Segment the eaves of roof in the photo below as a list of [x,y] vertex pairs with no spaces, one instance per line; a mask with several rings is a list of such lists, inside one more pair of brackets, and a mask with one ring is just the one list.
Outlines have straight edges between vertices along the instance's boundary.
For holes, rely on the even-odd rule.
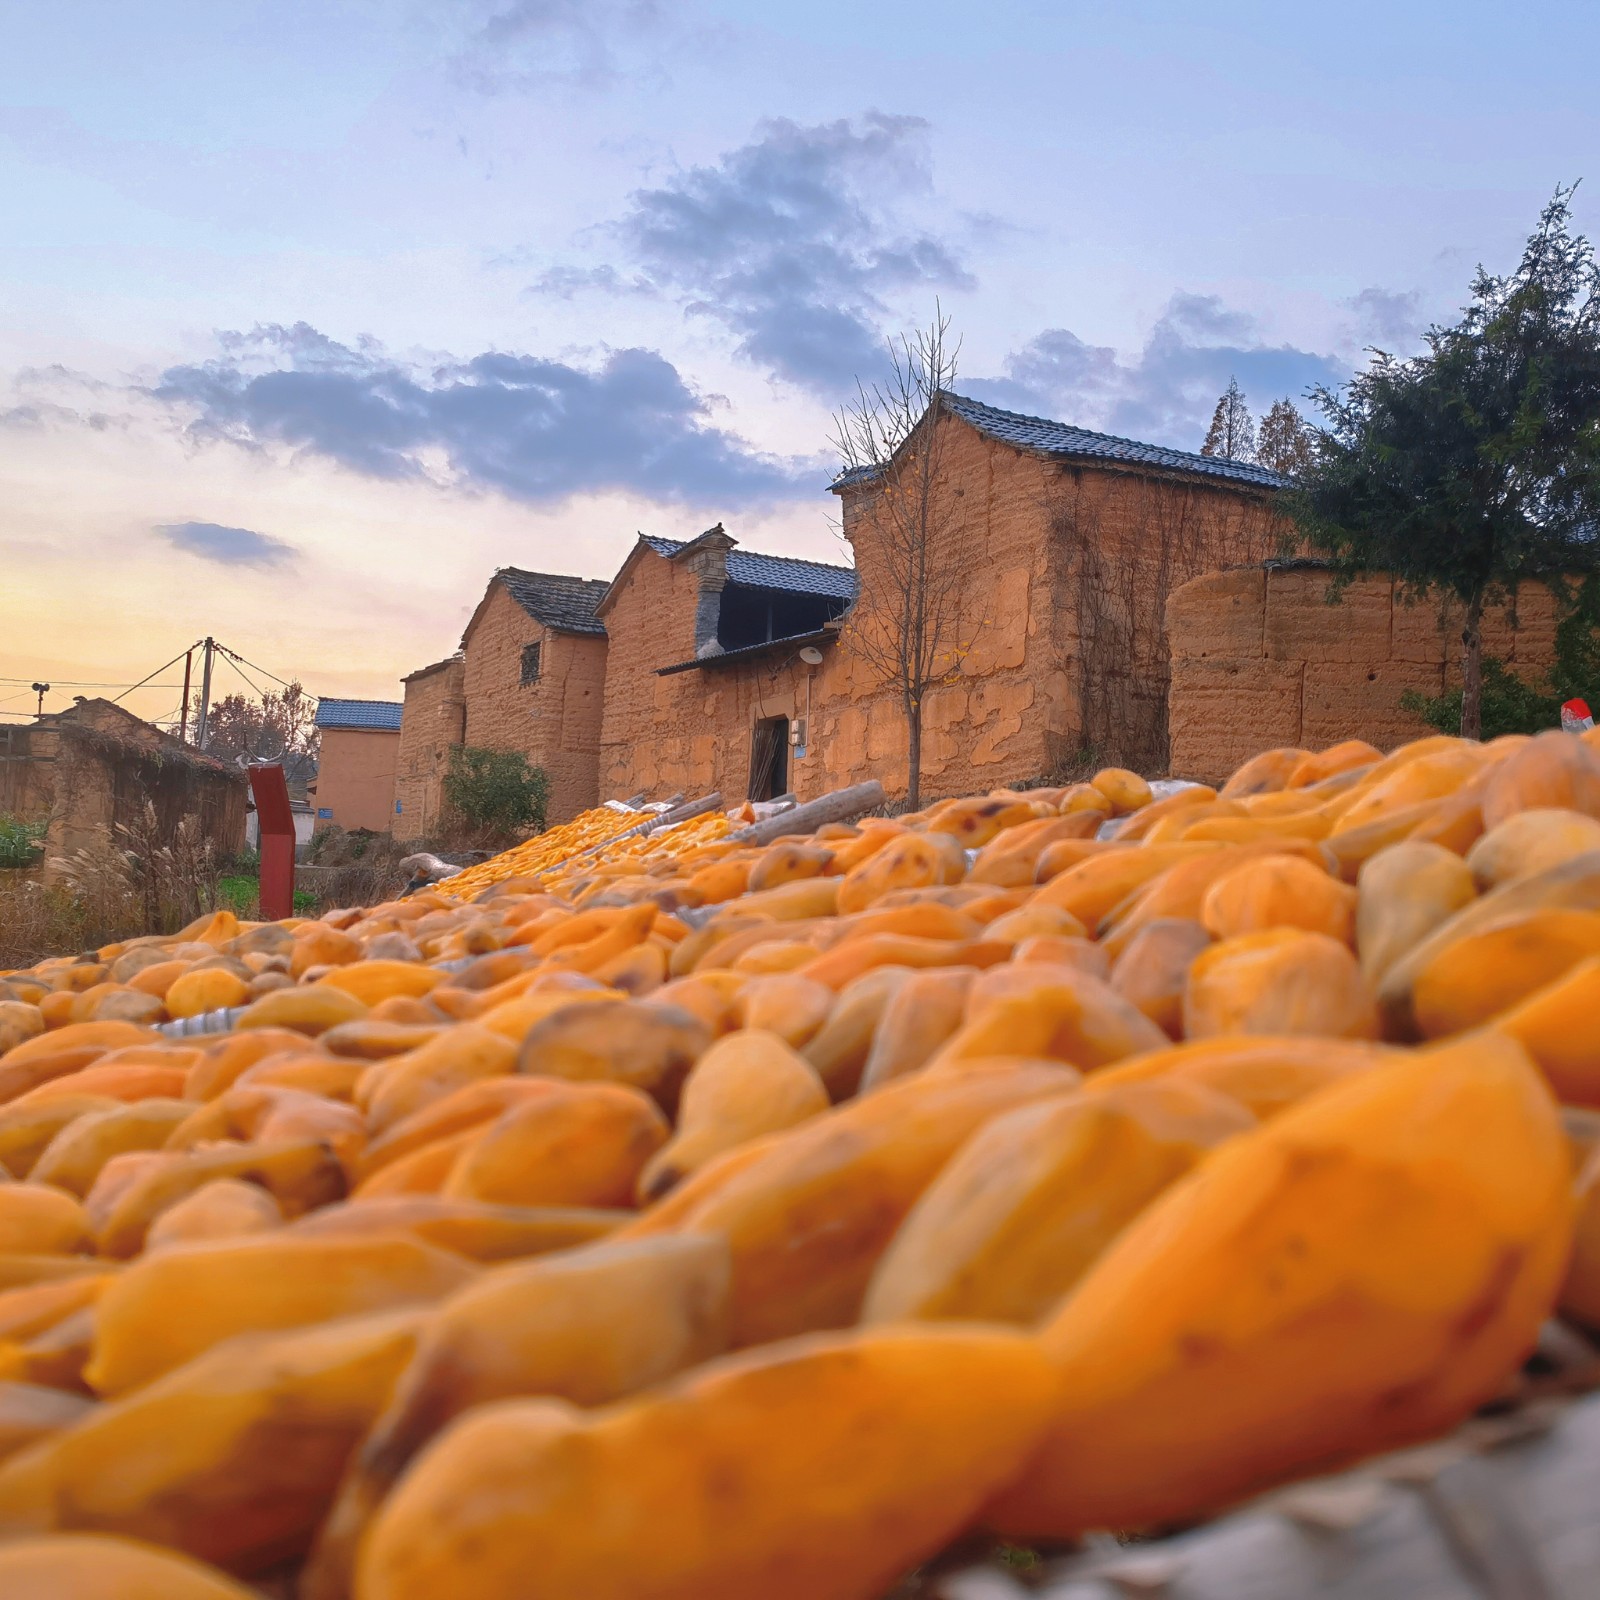
[[463,660],[459,652],[449,657],[415,670],[401,678],[402,684],[420,680]]
[[824,645],[837,642],[838,628],[824,628],[803,634],[790,636],[732,650],[728,650],[655,669],[656,675],[671,675],[694,670],[712,669],[728,664],[735,664],[782,650],[796,651],[807,645]]
[[579,578],[571,575],[542,573],[510,567],[498,570],[496,578],[528,615],[553,630],[577,634],[602,635],[605,628],[595,619],[594,610],[609,586],[606,581]]
[[[1084,429],[1050,419],[1012,412],[952,392],[942,396],[944,410],[989,438],[1027,452],[1064,461],[1079,461],[1117,468],[1157,471],[1230,484],[1243,488],[1272,491],[1288,486],[1285,477],[1257,464],[1200,454]],[[871,465],[844,470],[829,485],[835,494],[874,479],[882,469]]]
[[858,591],[857,573],[851,568],[788,557],[779,557],[737,549],[727,555],[728,580],[739,585],[795,593],[817,595],[849,601],[855,599]]

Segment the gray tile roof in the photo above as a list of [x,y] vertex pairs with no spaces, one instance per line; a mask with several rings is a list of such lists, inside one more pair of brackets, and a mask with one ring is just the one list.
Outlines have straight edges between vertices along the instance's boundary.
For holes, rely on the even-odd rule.
[[778,557],[739,550],[729,552],[727,562],[730,581],[744,585],[853,600],[857,592],[857,574],[853,569],[791,558]]
[[[747,586],[818,595],[853,601],[857,592],[857,574],[850,568],[792,558],[772,556],[736,549],[727,554],[727,568],[730,581]],[[645,543],[659,555],[670,559],[685,547],[686,543],[642,534]]]
[[386,731],[400,731],[403,707],[401,703],[366,700],[321,698],[314,718],[315,726],[321,729],[344,729]]
[[604,625],[595,618],[594,609],[609,587],[607,580],[589,580],[566,575],[546,574],[510,567],[497,570],[496,577],[527,614],[549,627],[562,631],[604,637]]
[[987,436],[1029,451],[1075,459],[1104,459],[1244,483],[1263,488],[1285,487],[1286,479],[1262,466],[1139,442],[999,409],[949,392],[944,399],[950,411]]

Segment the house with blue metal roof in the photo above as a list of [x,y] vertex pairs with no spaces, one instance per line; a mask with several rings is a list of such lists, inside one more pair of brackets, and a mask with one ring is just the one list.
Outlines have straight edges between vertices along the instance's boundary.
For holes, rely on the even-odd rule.
[[399,732],[401,724],[402,702],[324,698],[319,701],[313,724],[320,730],[345,730]]
[[391,832],[394,817],[395,787],[403,709],[401,702],[337,698],[320,699],[313,723],[319,732],[317,776],[308,787],[317,832],[333,827]]

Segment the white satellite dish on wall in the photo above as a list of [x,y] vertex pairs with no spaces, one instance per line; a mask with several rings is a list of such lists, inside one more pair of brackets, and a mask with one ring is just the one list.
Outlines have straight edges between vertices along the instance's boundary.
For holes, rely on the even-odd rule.
[[799,652],[800,659],[809,665],[820,665],[823,659],[822,652],[814,646],[805,646]]

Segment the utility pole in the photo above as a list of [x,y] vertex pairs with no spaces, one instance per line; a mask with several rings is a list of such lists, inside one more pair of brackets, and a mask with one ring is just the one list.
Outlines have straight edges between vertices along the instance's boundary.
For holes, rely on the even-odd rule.
[[185,668],[180,716],[179,743],[187,743],[187,735],[192,668],[193,646],[185,653]]
[[38,697],[36,715],[42,717],[43,713],[43,698],[45,693],[49,692],[51,685],[46,682],[34,682],[31,687]]
[[207,635],[203,641],[203,657],[201,703],[197,716],[196,747],[205,750],[208,731],[213,659],[215,640]]

